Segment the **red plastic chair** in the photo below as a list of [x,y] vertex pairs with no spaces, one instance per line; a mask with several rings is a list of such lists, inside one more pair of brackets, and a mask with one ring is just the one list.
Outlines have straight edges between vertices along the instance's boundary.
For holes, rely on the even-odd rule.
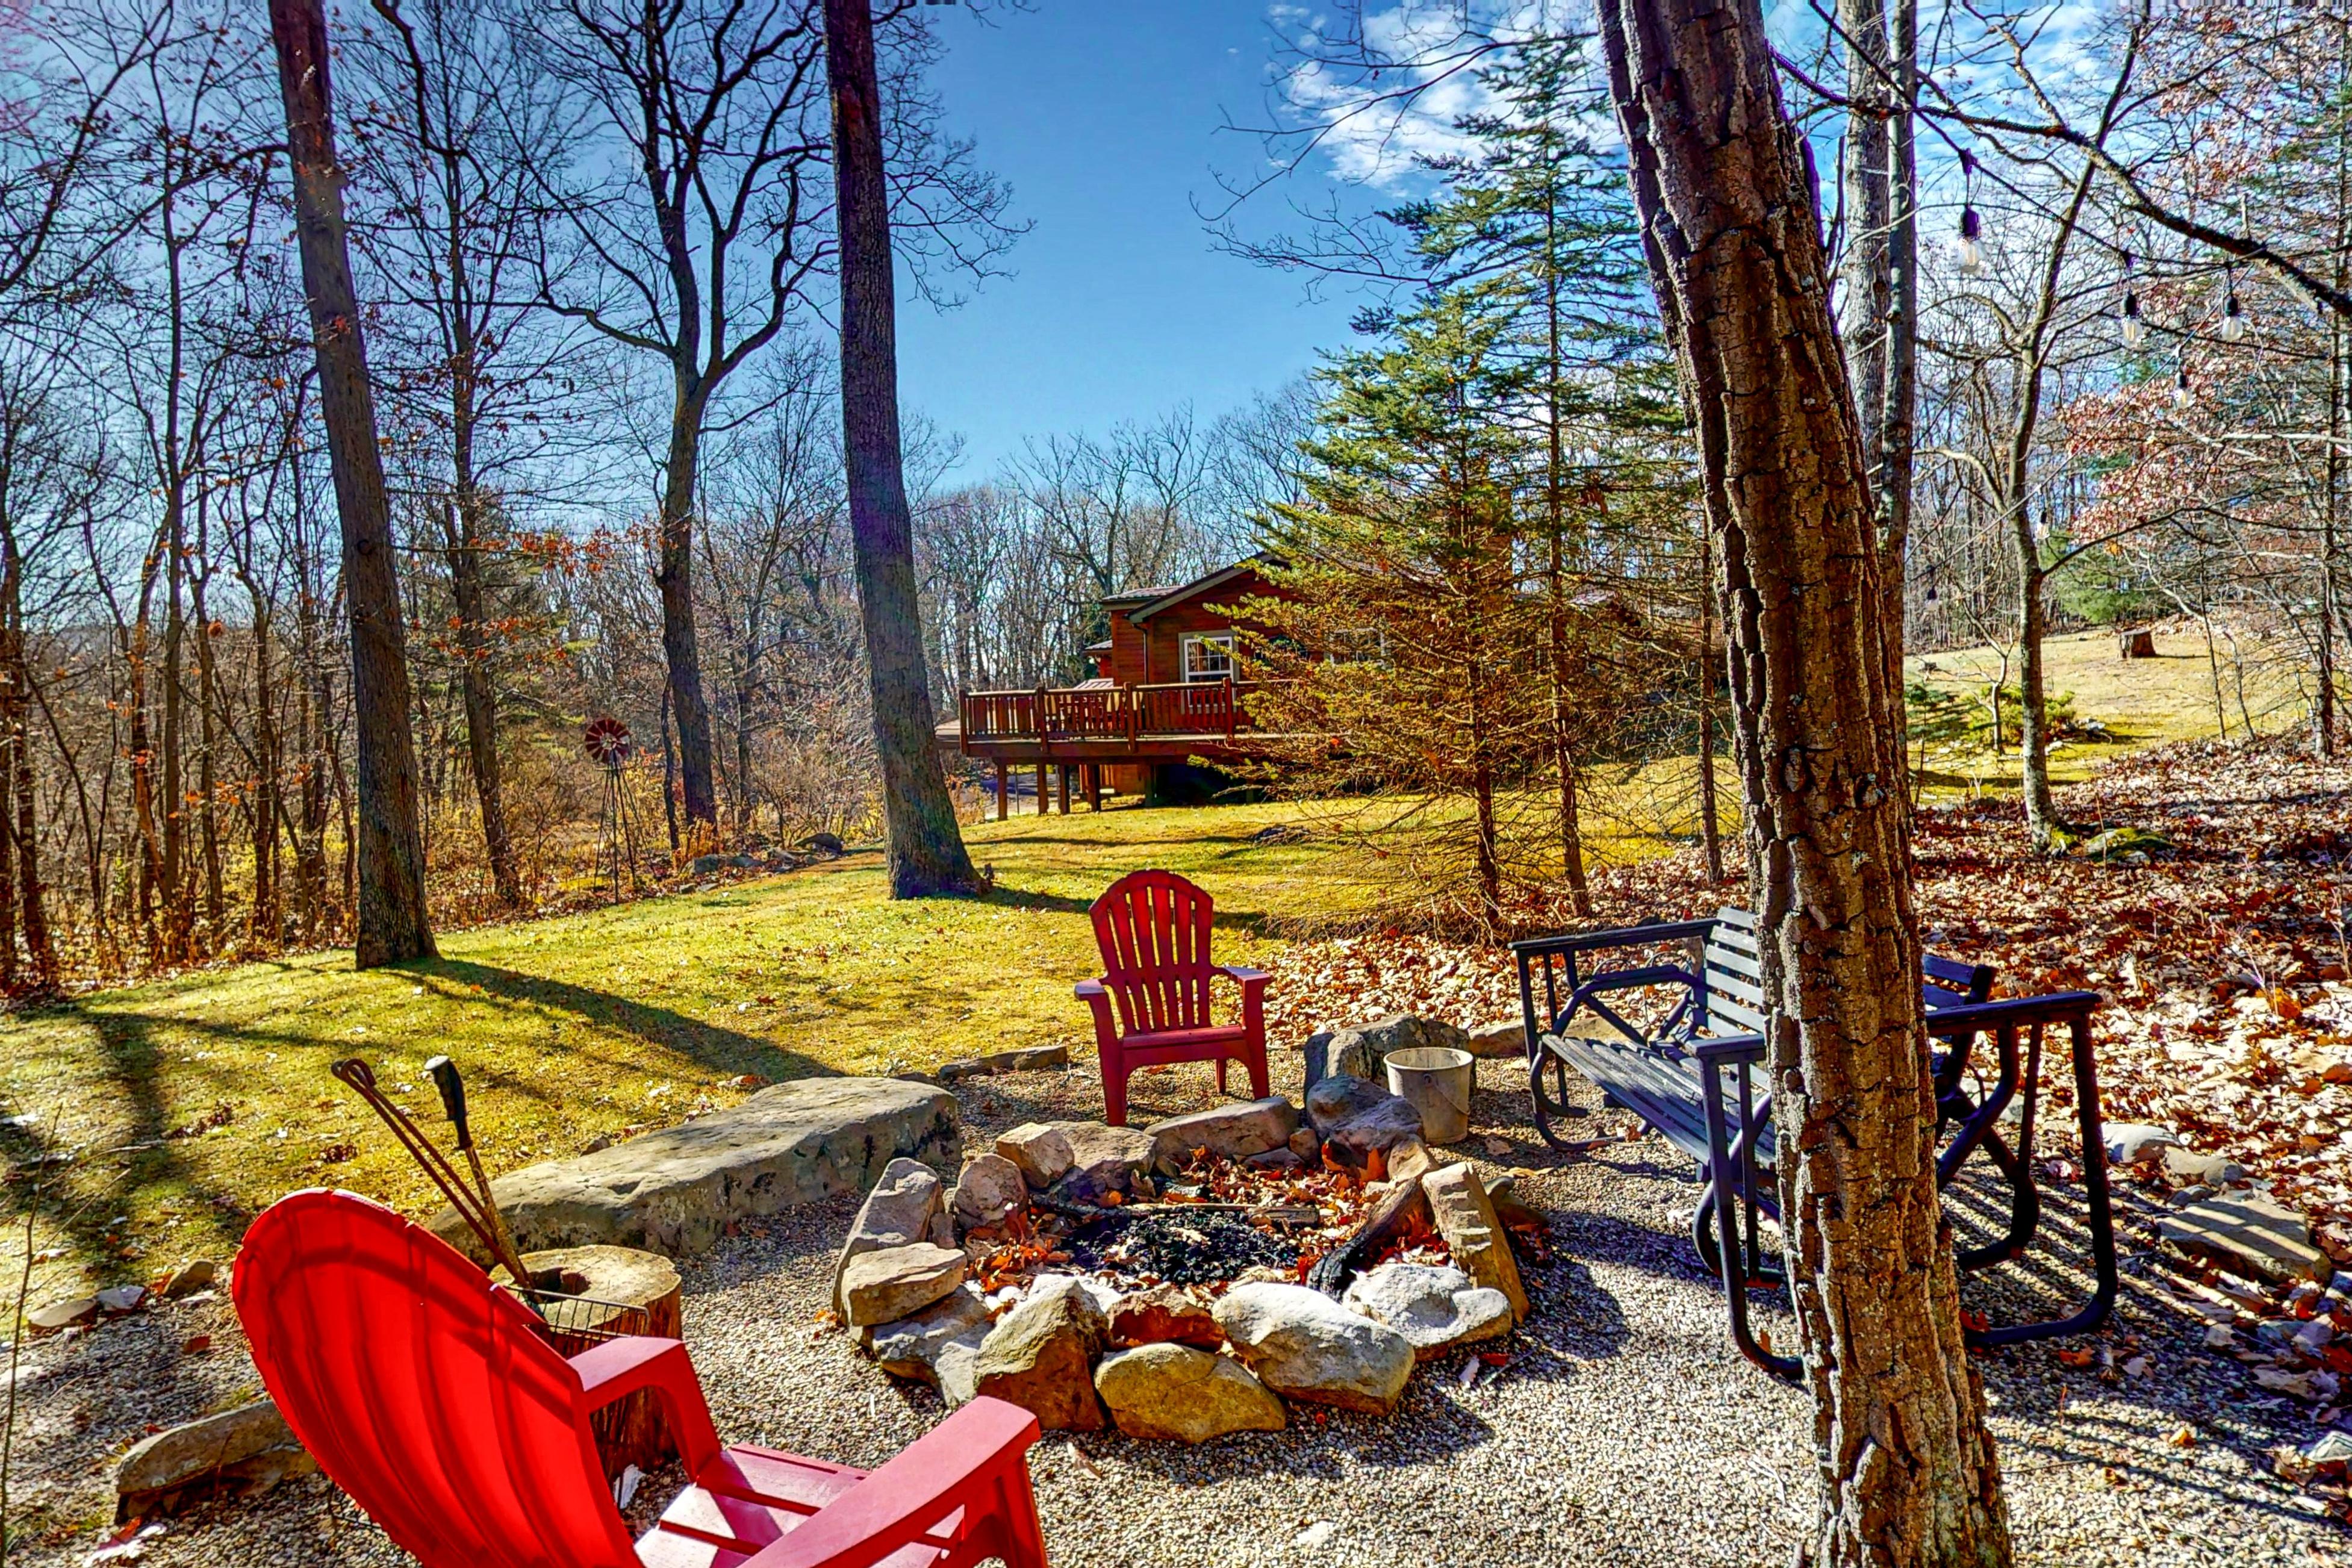
[[[1263,1008],[1267,974],[1252,969],[1212,963],[1210,957],[1213,901],[1203,889],[1175,873],[1157,869],[1134,871],[1116,881],[1089,910],[1106,972],[1098,980],[1077,984],[1075,994],[1092,1007],[1108,1123],[1125,1126],[1128,1076],[1138,1067],[1213,1059],[1221,1092],[1226,1091],[1227,1063],[1238,1058],[1248,1070],[1256,1099],[1270,1095]],[[1211,977],[1223,973],[1242,986],[1242,1018],[1238,1024],[1214,1025],[1211,1016]]]
[[[233,1296],[263,1380],[293,1431],[328,1475],[425,1568],[952,1568],[999,1556],[1012,1568],[1045,1568],[1045,1555],[1024,1455],[1040,1431],[1034,1415],[1003,1401],[978,1398],[873,1473],[745,1446],[721,1447],[683,1343],[652,1337],[616,1338],[566,1361],[541,1337],[531,1314],[448,1245],[378,1205],[349,1193],[306,1190],[273,1205],[250,1227],[235,1265]],[[619,1396],[648,1388],[659,1394],[691,1483],[643,1539],[633,1544],[597,1459],[590,1412]]]

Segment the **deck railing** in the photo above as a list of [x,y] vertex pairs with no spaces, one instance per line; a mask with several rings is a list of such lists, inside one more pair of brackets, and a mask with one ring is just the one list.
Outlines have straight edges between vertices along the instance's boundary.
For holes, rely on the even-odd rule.
[[1147,736],[1195,736],[1232,742],[1237,731],[1251,728],[1245,700],[1253,687],[1227,680],[1069,689],[965,692],[961,699],[961,739],[966,751],[974,743],[993,741],[1042,741],[1136,742]]

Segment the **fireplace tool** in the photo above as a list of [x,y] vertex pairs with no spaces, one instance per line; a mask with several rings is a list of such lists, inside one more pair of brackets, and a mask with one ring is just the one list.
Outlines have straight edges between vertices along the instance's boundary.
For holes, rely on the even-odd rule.
[[425,1068],[438,1089],[446,1114],[457,1128],[457,1148],[467,1156],[474,1182],[470,1185],[401,1108],[388,1100],[377,1087],[371,1068],[357,1057],[335,1063],[331,1070],[371,1108],[438,1189],[494,1260],[507,1268],[520,1298],[536,1310],[530,1280],[510,1234],[492,1197],[487,1175],[471,1137],[462,1080],[454,1063],[445,1056],[433,1058]]

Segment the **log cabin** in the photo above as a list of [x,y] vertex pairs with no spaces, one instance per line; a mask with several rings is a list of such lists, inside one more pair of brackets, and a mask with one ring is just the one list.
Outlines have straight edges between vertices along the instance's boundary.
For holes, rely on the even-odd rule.
[[1281,597],[1286,592],[1262,574],[1269,557],[1253,556],[1187,583],[1147,587],[1105,596],[1101,603],[1109,635],[1085,649],[1095,674],[1073,686],[959,693],[957,717],[937,726],[940,750],[993,765],[997,816],[1008,815],[1011,771],[1035,767],[1040,813],[1057,785],[1059,809],[1066,814],[1074,789],[1097,810],[1105,793],[1150,795],[1173,769],[1218,765],[1248,754],[1252,729],[1246,684],[1235,681],[1235,637],[1240,604],[1252,597]]

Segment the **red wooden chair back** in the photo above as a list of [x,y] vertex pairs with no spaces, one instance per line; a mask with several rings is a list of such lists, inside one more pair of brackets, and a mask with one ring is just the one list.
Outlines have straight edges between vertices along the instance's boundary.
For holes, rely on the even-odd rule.
[[530,1313],[447,1244],[372,1201],[347,1193],[315,1190],[295,1194],[266,1210],[247,1233],[234,1268],[233,1295],[263,1380],[294,1433],[325,1470],[399,1545],[425,1563],[499,1568],[639,1568],[639,1560],[601,1471],[574,1369],[537,1333]]
[[1122,876],[1094,902],[1090,911],[1105,969],[1105,984],[1114,996],[1125,1033],[1206,1027],[1210,1024],[1212,899],[1202,889],[1172,872],[1148,868]]

